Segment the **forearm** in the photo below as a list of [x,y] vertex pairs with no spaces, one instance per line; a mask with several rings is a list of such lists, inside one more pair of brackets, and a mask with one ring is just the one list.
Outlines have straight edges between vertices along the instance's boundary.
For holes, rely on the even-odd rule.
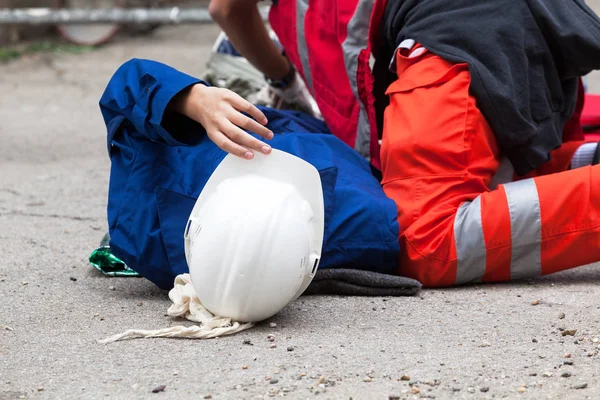
[[119,130],[122,123],[126,120],[134,126],[136,131],[151,140],[164,142],[176,145],[188,141],[184,136],[180,135],[180,131],[193,131],[189,120],[170,112],[170,103],[182,93],[202,81],[164,64],[152,60],[132,59],[121,66],[112,77],[106,88],[100,101],[100,106],[103,117],[108,130],[109,140]]
[[281,51],[271,39],[258,10],[256,0],[211,0],[209,10],[212,17],[219,25],[239,53],[269,78],[277,80],[281,79],[288,73],[290,68],[289,61],[282,55]]

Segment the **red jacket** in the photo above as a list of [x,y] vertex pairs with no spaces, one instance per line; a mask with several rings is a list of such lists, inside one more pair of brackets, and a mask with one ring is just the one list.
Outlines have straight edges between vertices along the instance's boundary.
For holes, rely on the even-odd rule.
[[280,0],[271,9],[269,19],[271,25],[291,61],[297,68],[313,95],[327,124],[334,135],[338,137],[379,168],[379,148],[373,92],[373,76],[369,64],[374,41],[385,10],[386,0],[310,0],[310,9],[307,0]]

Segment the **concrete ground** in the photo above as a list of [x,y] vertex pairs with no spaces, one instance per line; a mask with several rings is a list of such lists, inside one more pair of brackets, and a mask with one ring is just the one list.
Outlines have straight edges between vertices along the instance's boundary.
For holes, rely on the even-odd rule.
[[[91,269],[86,260],[106,230],[105,212],[109,166],[105,143],[105,134],[97,103],[108,79],[121,63],[135,56],[160,60],[191,74],[200,74],[217,31],[214,26],[162,28],[149,38],[122,38],[94,52],[82,55],[43,55],[0,65],[0,399],[31,398],[68,399],[268,398],[273,397],[341,399],[448,398],[599,399],[600,395],[600,267],[590,266],[529,282],[499,285],[481,285],[445,290],[427,290],[415,298],[303,297],[270,320],[251,330],[229,337],[204,341],[164,339],[140,339],[101,345],[96,341],[130,328],[155,329],[182,323],[165,316],[170,303],[165,293],[139,278],[108,278]],[[600,92],[600,80],[592,77],[591,88]],[[159,384],[167,386],[161,393],[151,393]],[[275,348],[266,338],[275,334]]]

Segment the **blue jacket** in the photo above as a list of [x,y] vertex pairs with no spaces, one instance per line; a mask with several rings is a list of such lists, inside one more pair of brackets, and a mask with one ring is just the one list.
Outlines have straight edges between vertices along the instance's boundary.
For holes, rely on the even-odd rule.
[[[199,80],[158,62],[134,59],[121,66],[111,79],[100,101],[101,110],[108,132],[108,150],[111,161],[111,170],[107,209],[112,252],[131,268],[163,289],[172,288],[175,276],[188,271],[184,253],[183,233],[189,215],[198,196],[211,174],[226,154],[211,142],[201,125],[181,115],[167,111],[168,104],[175,95]],[[394,274],[399,254],[397,212],[395,203],[386,197],[368,162],[331,134],[322,122],[300,113],[261,108],[269,120],[269,128],[277,135],[268,143],[273,147],[298,156],[315,166],[321,175],[325,207],[325,233],[321,268],[343,267],[364,269]]]

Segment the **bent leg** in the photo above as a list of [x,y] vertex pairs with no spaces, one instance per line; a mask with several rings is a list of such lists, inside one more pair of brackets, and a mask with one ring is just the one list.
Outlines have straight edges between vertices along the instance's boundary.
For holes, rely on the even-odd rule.
[[[401,247],[400,274],[418,279],[426,286],[447,286],[478,281],[503,281],[538,276],[594,262],[600,260],[600,166],[589,167],[512,182],[491,190],[491,182],[500,165],[500,157],[494,136],[469,92],[470,78],[467,65],[453,65],[434,55],[426,53],[415,58],[397,57],[398,80],[389,87],[390,103],[385,113],[382,147],[383,186],[386,194],[396,202],[401,232],[399,238]],[[561,151],[573,154],[569,145]],[[559,164],[551,170],[567,169]]]

